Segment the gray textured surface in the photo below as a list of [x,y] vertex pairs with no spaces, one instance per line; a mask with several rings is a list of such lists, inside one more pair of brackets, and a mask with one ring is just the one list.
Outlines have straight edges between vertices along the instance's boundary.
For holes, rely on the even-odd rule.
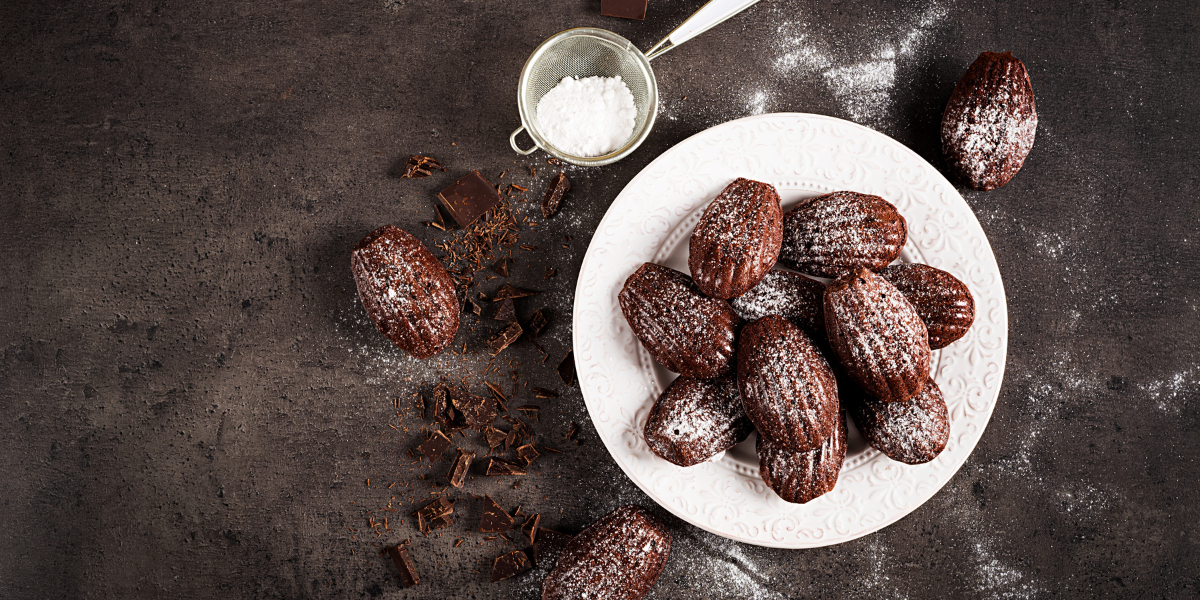
[[[153,598],[538,597],[538,574],[490,585],[485,574],[502,545],[477,543],[478,502],[462,501],[465,518],[436,538],[417,538],[409,521],[376,538],[365,525],[391,497],[401,506],[429,488],[394,493],[416,474],[401,457],[420,421],[396,416],[391,401],[457,365],[449,356],[419,366],[392,347],[364,320],[348,269],[350,246],[373,227],[394,222],[432,244],[447,236],[426,227],[433,192],[472,168],[491,176],[545,162],[542,154],[515,162],[504,137],[518,124],[513,90],[524,58],[542,38],[572,25],[608,26],[646,48],[701,3],[653,0],[645,23],[600,17],[597,2],[375,0],[351,2],[6,2],[0,5],[0,540],[0,598]],[[742,16],[654,63],[663,95],[660,125],[640,151],[613,167],[569,171],[575,184],[561,215],[522,239],[543,249],[522,255],[513,280],[546,292],[521,310],[548,307],[554,320],[544,344],[556,357],[567,350],[573,281],[592,231],[621,187],[655,156],[696,131],[756,111],[806,111],[851,118],[891,135],[940,166],[936,126],[953,84],[980,51],[1010,49],[1029,66],[1041,116],[1037,142],[1021,174],[998,192],[964,192],[988,233],[1006,281],[1011,319],[1009,365],[993,422],[961,473],[926,505],[879,533],[826,550],[784,551],[737,545],[682,524],[657,507],[676,537],[673,555],[653,598],[924,597],[996,598],[1196,597],[1200,562],[1197,504],[1200,288],[1196,245],[1200,12],[1189,2],[947,2],[765,0]],[[544,514],[543,524],[572,533],[621,502],[647,502],[596,441],[577,389],[543,404],[541,431],[557,439],[572,420],[581,424],[583,444],[542,460],[519,489],[476,475],[466,490]],[[401,592],[391,565],[372,544],[410,537],[424,582]],[[442,158],[450,171],[416,182],[387,176],[395,161],[417,151]],[[521,380],[554,387],[556,375],[527,341],[509,350],[524,361]],[[460,340],[474,347],[495,326],[467,317]],[[540,191],[547,170],[514,179]],[[542,280],[545,265],[559,268],[557,279]]]

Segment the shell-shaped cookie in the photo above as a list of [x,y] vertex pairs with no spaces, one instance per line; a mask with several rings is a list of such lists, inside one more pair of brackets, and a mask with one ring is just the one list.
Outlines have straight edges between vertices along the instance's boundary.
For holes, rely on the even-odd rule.
[[791,322],[777,315],[770,315],[745,326],[740,334],[737,371],[739,388],[746,413],[761,435],[796,451],[804,451],[818,447],[832,435],[839,408],[837,386],[833,371],[809,336]]
[[808,451],[798,452],[760,436],[755,444],[758,455],[760,475],[765,483],[785,501],[793,503],[806,503],[834,489],[846,455],[846,429],[844,415],[838,413],[833,434],[819,447]]
[[554,567],[542,583],[542,600],[640,600],[650,592],[667,561],[671,546],[670,532],[661,522],[645,509],[635,505],[626,505],[618,508],[590,525],[572,539],[559,555]]
[[912,304],[885,279],[866,269],[861,268],[838,278],[827,287],[824,295],[826,327],[830,346],[844,372],[868,394],[887,402],[906,400],[921,391],[929,374],[931,356],[926,328]]
[[754,428],[746,416],[740,398],[735,378],[731,376],[708,380],[703,380],[681,376],[673,381],[653,405],[644,429],[645,438],[651,450],[660,457],[676,465],[687,467],[703,462],[743,441]]
[[782,235],[782,213],[779,196],[774,187],[768,184],[739,177],[721,192],[706,208],[690,238],[689,247],[689,268],[696,285],[706,294],[715,298],[728,299],[741,295],[756,285],[778,260]]
[[823,297],[825,284],[800,274],[774,268],[757,285],[746,293],[730,301],[731,308],[747,323],[772,314],[783,316],[802,329],[816,340],[824,340],[826,336],[823,309]]
[[359,242],[352,251],[351,265],[359,297],[368,315],[378,330],[397,346],[419,359],[429,358],[444,349],[454,338],[459,326],[460,309],[453,281],[443,266],[418,239],[398,227],[387,225],[374,230]]
[[858,429],[871,445],[892,459],[908,464],[921,464],[931,461],[939,455],[948,443],[950,428],[948,409],[941,390],[931,378],[919,394],[904,402],[883,402],[862,394],[856,394],[846,401],[847,408]]
[[934,350],[942,348],[964,336],[972,325],[975,315],[974,300],[966,284],[947,272],[927,265],[915,263],[899,263],[880,270],[878,274],[886,279],[911,302],[927,328],[930,348]]
[[780,255],[781,260],[801,272],[824,277],[837,277],[855,268],[879,269],[897,259],[906,240],[907,224],[895,207],[881,197],[848,191],[839,191],[810,199],[785,214],[783,225],[783,240]]
[[618,297],[623,314],[635,335],[654,359],[673,372],[702,379],[714,378],[731,371],[734,365],[735,333],[740,320],[726,301],[704,296],[688,276],[678,271],[651,263],[645,263],[627,279]]

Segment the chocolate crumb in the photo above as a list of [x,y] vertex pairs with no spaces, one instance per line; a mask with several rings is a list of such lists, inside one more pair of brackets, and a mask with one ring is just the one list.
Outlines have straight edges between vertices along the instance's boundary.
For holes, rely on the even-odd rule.
[[542,214],[544,218],[548,218],[555,214],[559,209],[562,199],[566,192],[570,190],[571,184],[569,180],[563,172],[559,172],[553,180],[544,195],[542,202]]
[[576,441],[577,444],[581,443],[576,438],[579,431],[579,426],[573,421],[569,423],[568,430],[564,438],[571,441]]
[[573,350],[569,350],[557,367],[561,380],[568,386],[574,385],[575,375],[575,365],[573,357]]
[[550,267],[546,267],[546,273],[543,279],[550,279],[555,277],[557,273],[557,269]]

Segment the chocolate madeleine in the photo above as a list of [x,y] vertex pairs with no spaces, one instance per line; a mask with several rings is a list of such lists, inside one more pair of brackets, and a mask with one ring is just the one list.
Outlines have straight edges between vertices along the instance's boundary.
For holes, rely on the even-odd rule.
[[618,508],[590,525],[571,540],[558,556],[554,567],[543,582],[542,600],[562,600],[586,598],[590,600],[639,600],[649,593],[666,563],[670,552],[671,540],[669,530],[650,513],[637,505],[627,505]]
[[760,475],[765,483],[785,501],[793,503],[806,503],[834,489],[846,454],[846,429],[844,415],[838,413],[834,433],[819,447],[805,452],[797,452],[761,436],[757,439],[756,448],[759,458]]
[[704,296],[687,275],[669,268],[651,263],[645,263],[627,279],[618,297],[622,311],[633,332],[652,357],[673,372],[702,379],[714,378],[733,370],[735,330],[741,321],[725,301]]
[[832,435],[839,408],[837,386],[833,371],[809,336],[782,316],[771,315],[744,326],[739,339],[737,374],[739,388],[746,413],[760,434],[793,451],[804,451],[817,448]]
[[824,284],[803,275],[774,268],[759,283],[745,294],[730,301],[731,306],[741,319],[748,323],[772,314],[783,316],[802,329],[816,340],[824,340],[826,336],[823,309]]
[[644,428],[645,439],[651,450],[660,457],[678,466],[687,467],[703,462],[743,441],[754,428],[745,414],[739,394],[735,377],[730,376],[709,380],[703,380],[681,376],[673,381],[654,404]]
[[839,191],[808,200],[788,212],[783,221],[783,238],[780,256],[782,261],[801,272],[822,277],[837,277],[856,268],[880,269],[897,259],[906,240],[907,223],[894,206],[881,197],[848,191]]
[[863,394],[856,394],[846,402],[847,408],[857,427],[871,445],[892,459],[908,464],[921,464],[931,461],[939,455],[948,443],[950,427],[948,409],[941,390],[933,380],[929,379],[921,392],[911,399],[901,402],[882,402]]
[[1034,143],[1038,121],[1033,90],[1025,65],[1010,53],[983,52],[970,66],[953,90],[945,110],[941,126],[942,147],[950,170],[961,180],[976,190],[990,190],[1005,185],[1022,166]]
[[930,353],[927,330],[912,304],[885,279],[866,269],[860,269],[834,280],[826,289],[824,298],[827,334],[831,348],[845,374],[868,394],[886,402],[904,401],[919,393],[929,375]]
[[975,308],[973,298],[967,286],[948,272],[927,265],[914,263],[899,263],[880,270],[878,274],[886,279],[904,295],[914,307],[926,326],[931,350],[940,349],[963,337],[972,325],[975,314]]
[[454,283],[443,266],[418,239],[398,227],[387,225],[375,230],[359,241],[352,252],[351,264],[359,297],[368,315],[378,330],[397,346],[419,359],[429,358],[444,349],[454,338],[459,325],[460,308],[456,295]]
[[689,268],[696,284],[702,292],[714,298],[727,299],[742,295],[756,285],[778,260],[782,236],[782,213],[779,196],[774,187],[768,184],[739,177],[724,189],[706,208],[690,238],[689,247]]

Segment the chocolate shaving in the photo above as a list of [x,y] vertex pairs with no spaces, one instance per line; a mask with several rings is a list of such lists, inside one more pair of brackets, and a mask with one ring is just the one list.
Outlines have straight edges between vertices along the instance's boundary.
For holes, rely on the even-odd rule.
[[496,558],[493,564],[493,569],[490,582],[495,583],[521,574],[532,569],[533,566],[527,554],[521,550],[516,550]]
[[538,387],[531,388],[535,395],[535,397],[540,399],[555,398],[559,397],[559,393],[556,391]]
[[430,176],[434,169],[445,171],[444,167],[435,159],[431,157],[419,155],[413,155],[407,160],[404,172],[399,178],[418,178]]
[[485,494],[484,499],[484,504],[480,522],[479,531],[486,533],[496,533],[510,530],[513,525],[514,519],[497,503],[489,496]]
[[520,249],[528,251],[537,251],[539,247],[532,245],[527,244],[523,244],[519,246]]
[[544,446],[543,445],[542,450],[546,452],[555,453],[561,454],[563,452],[553,447],[548,446]]
[[496,458],[491,458],[487,467],[486,475],[490,476],[509,475],[526,475],[527,471],[524,467],[512,462]]
[[523,331],[522,327],[515,321],[499,331],[487,342],[489,353],[494,357],[510,345],[519,339]]
[[571,542],[572,536],[544,528],[539,528],[536,540],[533,545],[534,558],[539,568],[548,571],[552,569],[559,554]]
[[432,462],[438,461],[442,455],[453,444],[450,439],[446,437],[444,433],[440,431],[432,431],[420,445],[416,448]]
[[540,514],[534,514],[527,519],[521,526],[521,531],[527,536],[530,544],[535,544],[540,521]]
[[468,473],[470,464],[476,455],[474,452],[468,451],[458,448],[458,454],[447,477],[451,486],[461,489],[465,483],[465,480]]
[[542,214],[544,218],[549,218],[559,210],[560,204],[566,192],[570,190],[571,184],[569,180],[563,172],[559,172],[553,180],[543,196],[542,205]]
[[501,321],[512,322],[517,321],[517,317],[515,309],[515,304],[511,298],[505,298],[499,305],[493,318],[494,320]]
[[557,369],[560,375],[561,380],[568,386],[572,386],[574,384],[575,376],[575,365],[573,357],[573,350],[570,350],[559,364]]
[[525,290],[515,287],[509,284],[503,284],[491,298],[493,302],[511,298],[513,299],[537,295],[541,292]]
[[461,412],[465,425],[478,431],[482,431],[491,426],[497,415],[497,407],[493,399],[483,397],[472,394],[463,388],[455,387],[450,392],[451,400],[455,408]]
[[554,278],[557,274],[557,269],[550,267],[546,267],[546,271],[544,279],[549,279]]
[[405,545],[399,545],[386,548],[386,552],[392,559],[406,588],[411,587],[419,583],[420,579],[413,561]]
[[544,313],[544,309],[539,309],[531,316],[529,323],[528,328],[532,335],[535,339],[548,324],[548,320]]
[[565,436],[565,439],[576,442],[578,444],[582,443],[576,438],[579,431],[579,426],[573,421],[569,423],[568,431]]
[[516,454],[527,466],[533,462],[540,454],[531,443],[517,448]]

